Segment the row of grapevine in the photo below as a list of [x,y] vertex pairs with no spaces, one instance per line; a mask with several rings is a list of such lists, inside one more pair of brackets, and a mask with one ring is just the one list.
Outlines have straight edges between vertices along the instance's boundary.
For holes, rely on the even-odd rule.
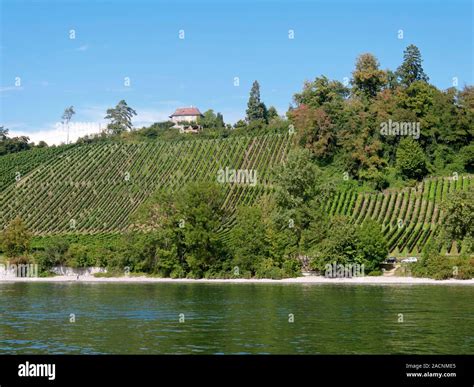
[[[0,229],[15,217],[20,215],[34,235],[46,235],[63,233],[86,234],[110,233],[124,231],[129,225],[130,217],[146,199],[157,190],[178,190],[190,181],[217,181],[219,171],[244,169],[255,173],[255,186],[224,181],[227,194],[224,204],[231,214],[238,203],[250,203],[262,193],[263,188],[271,185],[271,168],[285,160],[290,145],[289,136],[276,134],[257,137],[235,137],[224,139],[200,139],[185,141],[127,144],[110,143],[74,146],[61,154],[35,166],[19,180],[12,179],[0,193]],[[16,169],[14,162],[10,169]]]
[[[434,178],[426,179],[414,188],[409,188],[399,191],[388,191],[381,193],[360,193],[347,191],[337,193],[325,206],[326,211],[330,216],[339,215],[350,216],[353,223],[360,224],[370,218],[380,223],[389,246],[390,250],[393,254],[400,255],[418,254],[432,237],[442,221],[443,216],[440,204],[446,199],[448,194],[458,190],[466,190],[474,185],[474,179],[470,174],[457,178]],[[462,246],[456,243],[446,247],[446,252],[454,254],[462,250]]]
[[17,181],[34,169],[43,164],[55,158],[70,147],[64,146],[59,147],[35,148],[29,151],[20,152],[6,155],[0,157],[0,192],[10,185]]

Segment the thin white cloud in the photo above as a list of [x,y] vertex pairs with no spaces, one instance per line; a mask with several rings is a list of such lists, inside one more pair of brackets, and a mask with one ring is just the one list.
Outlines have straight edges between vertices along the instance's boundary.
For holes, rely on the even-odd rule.
[[19,91],[23,90],[23,87],[19,86],[7,86],[5,87],[0,87],[0,93],[3,93],[11,91]]
[[85,45],[82,45],[75,49],[75,51],[85,51],[89,49],[89,45],[87,44],[83,44]]
[[[45,128],[34,131],[18,130],[10,130],[10,136],[25,136],[29,137],[31,142],[37,143],[44,140],[49,145],[58,145],[62,143],[66,143],[67,137],[67,129],[58,123],[54,123],[46,126]],[[69,142],[75,142],[80,137],[90,134],[98,133],[106,127],[106,122],[71,122],[69,128]]]

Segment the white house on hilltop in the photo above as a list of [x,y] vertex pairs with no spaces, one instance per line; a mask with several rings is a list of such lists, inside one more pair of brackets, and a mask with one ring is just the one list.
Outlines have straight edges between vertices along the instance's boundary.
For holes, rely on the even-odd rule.
[[[175,112],[171,115],[169,117],[174,124],[173,127],[178,129],[182,132],[187,133],[195,133],[199,132],[202,128],[198,124],[197,126],[197,121],[199,117],[203,117],[203,115],[198,108],[191,106],[192,107],[177,108]],[[187,125],[180,124],[180,122],[185,122],[183,121],[191,123]]]
[[168,117],[170,117],[172,122],[176,123],[176,124],[182,121],[192,122],[196,122],[199,117],[203,117],[202,113],[200,112],[198,108],[192,106],[188,108],[178,108],[173,114]]

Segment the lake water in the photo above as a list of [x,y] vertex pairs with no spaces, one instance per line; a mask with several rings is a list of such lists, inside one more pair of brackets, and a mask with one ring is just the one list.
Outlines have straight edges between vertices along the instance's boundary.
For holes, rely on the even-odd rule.
[[120,354],[244,354],[431,354],[474,354],[474,286],[408,286],[281,284],[191,284],[176,283],[154,284],[2,283],[0,287],[0,353],[77,354],[109,353]]

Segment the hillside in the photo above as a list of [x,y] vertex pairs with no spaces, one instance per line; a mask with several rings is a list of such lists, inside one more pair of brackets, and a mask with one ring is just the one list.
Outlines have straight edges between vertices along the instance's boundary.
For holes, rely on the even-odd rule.
[[13,217],[20,216],[34,235],[46,235],[72,233],[87,234],[114,233],[124,231],[130,223],[130,217],[156,190],[175,190],[191,181],[216,181],[218,171],[227,167],[232,169],[255,170],[257,174],[257,185],[227,184],[224,206],[232,212],[237,203],[250,203],[269,186],[272,167],[284,161],[289,148],[289,136],[279,135],[256,136],[258,137],[241,136],[224,139],[195,139],[187,141],[161,141],[135,144],[111,143],[40,149],[0,157],[0,228],[4,228]]
[[[94,235],[116,234],[127,229],[131,222],[131,217],[149,197],[159,190],[173,191],[192,181],[215,181],[219,170],[227,168],[257,170],[257,182],[255,186],[240,184],[226,184],[226,195],[223,206],[231,216],[228,220],[226,229],[220,231],[225,234],[234,219],[232,215],[238,204],[250,204],[261,194],[270,188],[272,167],[285,161],[290,145],[290,137],[276,134],[255,137],[243,136],[221,139],[195,139],[187,141],[159,141],[151,143],[104,143],[66,147],[36,149],[0,157],[0,225],[1,229],[18,214],[24,220],[29,230],[36,236],[61,234]],[[350,190],[340,191],[330,200],[326,201],[325,210],[329,216],[342,215],[351,217],[353,223],[360,224],[367,218],[372,218],[381,224],[391,253],[397,255],[418,254],[440,225],[442,216],[439,205],[449,192],[466,189],[474,184],[471,175],[465,175],[456,180],[449,178],[431,178],[419,183],[417,187],[400,190],[388,190],[382,193],[360,193]],[[459,254],[463,247],[455,242],[446,248],[446,253]]]

